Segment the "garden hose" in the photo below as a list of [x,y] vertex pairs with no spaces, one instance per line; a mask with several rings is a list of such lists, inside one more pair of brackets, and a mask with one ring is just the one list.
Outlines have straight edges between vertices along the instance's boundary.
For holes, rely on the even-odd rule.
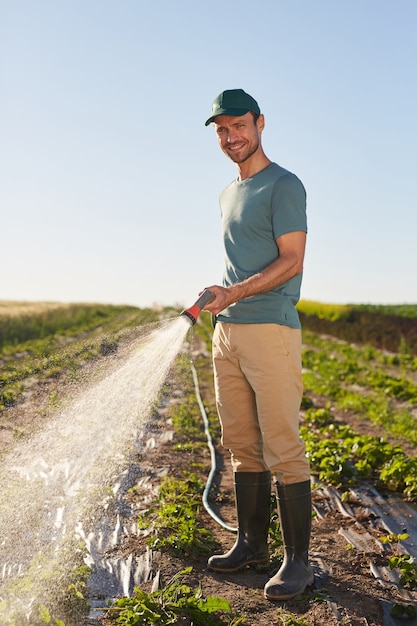
[[196,369],[192,361],[190,361],[191,369],[193,376],[196,397],[204,423],[204,429],[206,436],[211,458],[211,468],[203,494],[203,505],[210,516],[225,529],[231,532],[235,533],[239,532],[237,528],[232,527],[225,522],[213,511],[208,502],[208,495],[212,485],[213,479],[217,469],[216,456],[215,451],[209,427],[209,423],[206,411],[203,403],[201,397]]

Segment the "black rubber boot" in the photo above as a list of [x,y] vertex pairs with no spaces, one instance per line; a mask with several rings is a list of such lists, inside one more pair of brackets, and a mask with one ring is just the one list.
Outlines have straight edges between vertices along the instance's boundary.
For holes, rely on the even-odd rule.
[[306,587],[312,585],[314,581],[314,575],[308,560],[308,553],[311,529],[311,491],[310,480],[284,486],[277,483],[278,507],[282,537],[284,545],[284,560],[278,572],[269,580],[264,589],[264,594],[267,599],[274,600],[288,599],[303,593]]
[[238,527],[238,533],[235,545],[224,555],[213,555],[208,562],[208,568],[213,571],[222,572],[234,572],[249,564],[267,563],[269,559],[267,542],[270,518],[271,475],[269,471],[262,472],[238,472],[234,473],[235,485],[235,493]]

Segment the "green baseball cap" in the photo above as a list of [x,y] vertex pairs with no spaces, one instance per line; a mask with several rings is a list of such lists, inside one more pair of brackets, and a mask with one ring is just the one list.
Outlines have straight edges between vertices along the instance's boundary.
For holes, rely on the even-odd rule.
[[212,116],[204,123],[207,127],[218,115],[238,116],[242,116],[251,111],[259,115],[260,113],[260,108],[254,98],[241,89],[234,89],[221,92],[214,101],[212,107]]

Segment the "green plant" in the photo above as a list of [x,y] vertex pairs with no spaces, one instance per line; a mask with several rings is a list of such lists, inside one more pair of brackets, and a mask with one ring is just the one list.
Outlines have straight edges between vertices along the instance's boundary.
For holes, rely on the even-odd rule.
[[[147,593],[136,587],[133,598],[122,598],[116,601],[108,611],[108,619],[110,623],[140,626],[155,624],[162,626],[178,623],[186,618],[201,626],[219,626],[223,625],[234,626],[245,623],[245,618],[232,614],[229,602],[223,599],[215,597],[203,598],[201,587],[194,590],[185,582],[185,576],[192,571],[191,566],[177,573],[162,590]],[[226,618],[218,614],[226,613]]]
[[391,533],[380,538],[380,539],[383,544],[388,544],[392,546],[393,553],[390,557],[388,563],[390,569],[392,570],[397,569],[400,575],[399,583],[404,587],[407,587],[413,589],[417,588],[417,565],[413,557],[408,554],[400,554],[400,543],[410,537],[407,533],[401,533],[399,534]]
[[307,455],[311,464],[312,470],[321,480],[329,484],[346,487],[355,484],[362,478],[373,478],[380,484],[393,491],[401,492],[410,499],[417,499],[417,457],[408,457],[402,450],[400,446],[393,446],[382,438],[356,434],[351,428],[333,421],[331,412],[326,409],[308,409],[305,418],[307,426],[301,426],[301,434],[306,444]]
[[199,512],[201,504],[201,495],[205,487],[192,473],[184,473],[185,480],[180,480],[173,477],[165,477],[160,487],[157,501],[144,515],[140,517],[138,523],[140,528],[152,528],[152,535],[148,540],[148,545],[155,550],[171,549],[176,554],[194,554],[203,555],[207,554],[217,545],[211,532],[203,527],[199,519]]
[[[91,568],[83,563],[68,570],[68,564],[63,558],[63,564],[51,565],[45,553],[38,553],[34,558],[29,569],[17,579],[7,582],[3,590],[7,590],[5,599],[0,598],[0,613],[2,626],[21,626],[26,623],[30,626],[41,626],[46,623],[55,626],[64,626],[67,621],[73,624],[82,623],[88,613],[89,605],[85,597],[87,581]],[[86,546],[80,545],[75,559],[80,562]],[[75,547],[67,545],[66,550],[68,554],[73,554]],[[34,589],[38,589],[37,600],[32,599]],[[22,605],[14,604],[13,598],[18,598]]]
[[404,555],[400,556],[394,556],[389,559],[389,566],[391,570],[396,569],[400,572],[400,578],[399,583],[404,587],[408,587],[412,589],[417,588],[417,566],[414,559],[411,555]]
[[195,402],[191,401],[183,404],[177,408],[173,416],[172,421],[174,427],[177,432],[184,436],[195,435],[201,435],[201,420],[200,415],[197,411],[198,407]]
[[40,606],[38,611],[39,615],[39,619],[42,624],[54,624],[54,626],[65,626],[65,624],[62,620],[58,619],[54,619],[52,622],[52,618],[53,619],[48,608],[44,606]]
[[393,456],[385,465],[382,469],[379,476],[380,482],[393,491],[402,492],[411,499],[417,498],[417,457],[409,457],[402,453],[398,453]]
[[287,613],[284,609],[280,608],[278,610],[278,617],[280,621],[279,623],[283,626],[310,626],[310,623],[303,618],[296,617],[294,614]]

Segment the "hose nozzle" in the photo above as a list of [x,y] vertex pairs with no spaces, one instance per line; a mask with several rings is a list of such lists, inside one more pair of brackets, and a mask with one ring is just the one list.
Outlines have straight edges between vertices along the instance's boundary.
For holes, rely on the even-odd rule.
[[210,303],[215,299],[215,295],[209,290],[205,290],[194,304],[189,308],[183,311],[182,311],[181,315],[186,316],[191,323],[191,327],[195,324],[200,313],[204,306]]

